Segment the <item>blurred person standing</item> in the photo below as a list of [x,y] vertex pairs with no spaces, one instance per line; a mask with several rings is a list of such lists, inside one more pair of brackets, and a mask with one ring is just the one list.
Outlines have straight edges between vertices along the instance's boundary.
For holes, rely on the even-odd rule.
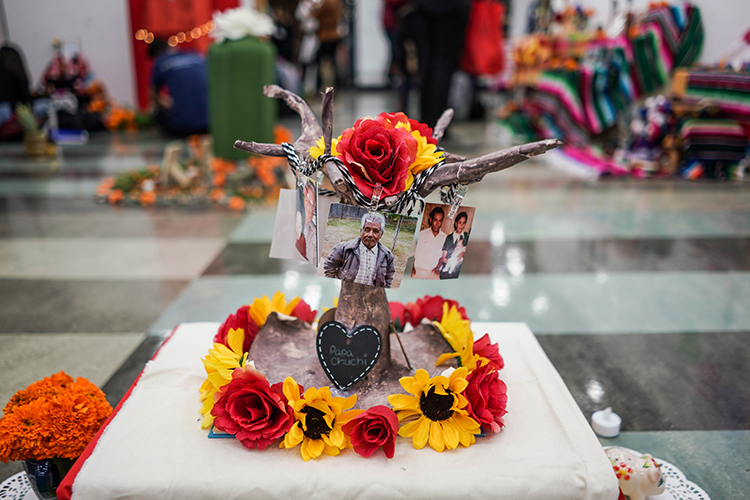
[[471,3],[471,0],[412,0],[414,9],[415,39],[417,40],[419,67],[421,79],[421,121],[431,127],[435,126],[438,119],[448,106],[448,98],[452,76],[457,69],[462,52]]
[[318,68],[318,83],[320,89],[338,85],[340,76],[337,60],[337,49],[343,37],[340,26],[343,14],[343,5],[341,0],[321,0],[315,4],[311,13],[319,22],[317,33],[319,44],[316,60]]
[[18,103],[31,103],[31,98],[29,80],[25,68],[24,62],[19,50],[9,45],[3,45],[0,49],[0,102],[7,102],[13,110]]
[[317,78],[315,70],[315,62],[319,46],[319,41],[317,37],[317,32],[319,25],[318,21],[312,14],[316,4],[316,0],[300,0],[296,11],[295,16],[300,25],[301,37],[300,45],[297,58],[297,62],[301,70],[302,89],[303,97],[315,93],[316,82]]
[[408,57],[406,44],[413,39],[411,27],[412,10],[411,0],[384,0],[383,7],[383,25],[391,47],[388,75],[392,86],[397,90],[399,98],[399,110],[408,114],[409,102],[409,95],[412,85],[412,80],[407,61]]
[[[151,78],[151,92],[152,102],[155,107],[154,118],[161,129],[170,135],[185,136],[195,134],[202,134],[208,132],[207,93],[207,73],[205,59],[200,54],[193,52],[179,52],[161,39],[157,39],[149,46],[149,56],[154,59]],[[165,89],[169,95],[161,94]]]
[[15,111],[18,104],[29,104],[31,100],[29,81],[22,56],[18,49],[9,45],[3,45],[0,49],[0,140],[20,139],[23,135],[23,129]]

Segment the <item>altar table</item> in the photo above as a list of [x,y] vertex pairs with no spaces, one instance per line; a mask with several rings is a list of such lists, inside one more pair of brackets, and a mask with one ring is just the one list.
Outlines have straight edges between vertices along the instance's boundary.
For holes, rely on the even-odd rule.
[[414,450],[409,439],[398,437],[394,459],[387,459],[380,449],[367,460],[348,449],[335,457],[325,456],[304,463],[298,448],[280,450],[276,444],[263,451],[245,449],[237,439],[209,439],[200,426],[199,388],[206,376],[201,360],[207,353],[219,325],[215,323],[180,324],[147,366],[104,427],[57,491],[60,499],[84,500],[137,499],[141,500],[266,499],[379,499],[410,498],[440,499],[477,498],[560,500],[617,500],[619,488],[609,460],[563,381],[525,323],[472,323],[472,330],[480,336],[488,332],[506,362],[499,376],[508,386],[506,426],[500,433],[477,438],[477,444],[439,453],[429,448]]

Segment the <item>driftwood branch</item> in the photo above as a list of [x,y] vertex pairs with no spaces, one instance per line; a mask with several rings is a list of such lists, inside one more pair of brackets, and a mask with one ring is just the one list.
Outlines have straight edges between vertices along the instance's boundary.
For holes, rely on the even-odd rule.
[[251,153],[264,156],[285,157],[286,155],[281,145],[252,142],[253,141],[248,142],[239,140],[236,140],[234,144],[234,148]]
[[328,87],[323,94],[322,99],[322,105],[321,120],[324,142],[324,153],[330,155],[332,148],[333,122],[333,106],[334,90],[332,87]]
[[442,114],[438,120],[433,130],[433,137],[439,142],[442,138],[446,129],[452,120],[454,115],[454,112],[452,108],[447,108]]
[[[468,160],[463,157],[445,152],[445,162],[430,175],[419,191],[420,196],[425,197],[440,187],[456,183],[469,184],[481,181],[486,174],[503,170],[532,157],[541,154],[562,144],[558,139],[549,139],[506,149]],[[333,119],[333,88],[327,88],[323,94],[322,127],[307,104],[301,97],[275,85],[269,85],[264,88],[264,95],[282,99],[295,111],[300,115],[302,122],[301,135],[293,145],[301,157],[307,156],[309,150],[322,135],[325,143],[325,152],[330,154],[332,141]],[[343,203],[356,204],[350,188],[347,184],[334,162],[330,161],[325,164],[324,170]],[[283,157],[285,153],[280,145],[240,141],[235,141],[235,148],[261,155]],[[433,130],[433,137],[439,141],[453,118],[453,109],[448,109],[441,116]],[[386,205],[394,203],[396,199],[385,199]]]
[[[322,129],[314,114],[305,101],[300,97],[295,94],[276,85],[268,85],[264,87],[264,93],[267,97],[283,99],[286,104],[293,110],[299,114],[302,122],[300,137],[295,141],[294,146],[297,152],[301,157],[305,155],[310,148],[315,145],[317,140],[322,134]],[[234,143],[234,148],[260,155],[282,157],[286,156],[281,145],[249,142],[239,140]]]
[[466,160],[466,157],[458,155],[445,151],[444,154],[444,163],[452,163],[461,162]]
[[454,163],[445,164],[433,172],[427,179],[418,194],[425,197],[437,188],[455,183],[469,184],[481,181],[486,174],[503,170],[532,157],[541,154],[562,144],[558,139],[549,139],[509,148],[472,159]]
[[[328,87],[323,93],[322,98],[322,106],[321,117],[322,131],[324,142],[324,153],[330,155],[332,150],[333,120],[334,90],[332,87]],[[327,161],[324,166],[324,170],[342,203],[354,205],[356,204],[351,188],[346,182],[338,167],[334,161]]]

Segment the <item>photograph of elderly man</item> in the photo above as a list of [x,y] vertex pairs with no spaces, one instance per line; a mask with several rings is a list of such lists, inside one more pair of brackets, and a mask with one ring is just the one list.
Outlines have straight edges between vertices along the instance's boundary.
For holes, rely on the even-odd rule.
[[417,227],[417,219],[389,213],[369,212],[363,207],[333,203],[330,208],[325,230],[325,237],[321,250],[323,263],[322,274],[328,277],[368,285],[389,288],[397,288],[401,282]]

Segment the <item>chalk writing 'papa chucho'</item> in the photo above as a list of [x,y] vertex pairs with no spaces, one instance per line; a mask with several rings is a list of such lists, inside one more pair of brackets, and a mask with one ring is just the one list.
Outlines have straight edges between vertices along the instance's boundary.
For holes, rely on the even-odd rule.
[[367,359],[367,354],[362,355],[365,357],[355,356],[351,350],[345,349],[340,349],[332,345],[330,348],[330,355],[332,356],[330,360],[331,365],[336,366],[340,365],[345,366],[366,366],[370,363]]

